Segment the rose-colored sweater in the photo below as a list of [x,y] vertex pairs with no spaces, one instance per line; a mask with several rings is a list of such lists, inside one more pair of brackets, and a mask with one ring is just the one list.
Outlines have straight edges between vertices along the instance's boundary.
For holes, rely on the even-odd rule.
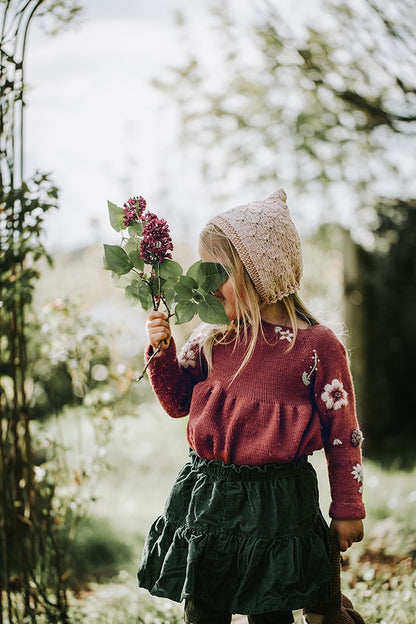
[[[330,516],[337,519],[359,519],[365,516],[362,494],[363,475],[360,448],[362,437],[356,418],[354,392],[345,349],[333,332],[323,325],[316,325],[299,331],[292,350],[288,351],[293,336],[292,329],[263,322],[264,339],[260,333],[252,358],[230,385],[231,379],[241,364],[246,348],[245,343],[217,345],[213,347],[213,368],[208,377],[206,363],[199,346],[198,336],[189,341],[177,356],[173,338],[169,347],[153,359],[148,368],[149,378],[161,404],[171,417],[189,416],[187,431],[189,445],[201,458],[221,460],[239,465],[257,465],[292,462],[319,449],[325,448],[328,465],[331,494]],[[149,346],[145,357],[149,357],[153,350]]]

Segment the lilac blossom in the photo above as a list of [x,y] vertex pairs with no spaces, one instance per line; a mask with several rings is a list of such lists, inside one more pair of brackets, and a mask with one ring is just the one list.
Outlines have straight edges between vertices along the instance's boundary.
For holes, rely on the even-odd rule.
[[137,197],[133,197],[131,198],[123,204],[124,210],[123,219],[123,223],[125,227],[130,226],[134,221],[143,220],[143,213],[146,207],[146,200],[141,196]]
[[173,245],[168,224],[166,220],[162,218],[158,218],[156,214],[148,212],[143,219],[145,221],[140,248],[140,256],[146,263],[154,265],[162,263],[166,259],[172,259],[172,254],[170,253],[173,249]]

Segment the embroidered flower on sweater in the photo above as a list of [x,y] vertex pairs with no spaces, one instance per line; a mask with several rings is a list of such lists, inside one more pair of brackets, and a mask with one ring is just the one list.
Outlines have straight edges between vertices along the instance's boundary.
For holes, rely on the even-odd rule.
[[325,404],[327,409],[332,409],[337,410],[344,406],[348,405],[347,392],[344,390],[342,382],[337,379],[333,379],[331,383],[324,386],[324,391],[321,395],[321,399]]
[[282,340],[287,340],[288,342],[292,342],[293,338],[293,333],[291,330],[287,329],[288,330],[283,330],[283,328],[279,326],[275,326],[275,332],[279,335],[279,339]]
[[359,483],[363,483],[364,477],[363,470],[363,466],[357,462],[356,466],[355,464],[351,473],[352,474],[354,479],[356,479]]
[[351,443],[354,447],[361,446],[362,443],[364,439],[362,432],[358,429],[354,429],[352,432],[351,437]]
[[342,441],[339,439],[337,438],[333,440],[333,445],[336,446],[338,445],[342,445]]
[[310,368],[309,373],[308,371],[304,371],[302,375],[302,382],[303,382],[305,386],[309,386],[311,382],[311,378],[313,374],[317,369],[318,362],[318,358],[316,350],[313,350],[313,362]]

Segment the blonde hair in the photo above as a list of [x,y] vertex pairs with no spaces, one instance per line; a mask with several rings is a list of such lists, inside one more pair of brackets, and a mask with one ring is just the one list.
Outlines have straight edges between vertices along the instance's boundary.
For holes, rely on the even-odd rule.
[[[201,347],[210,371],[212,367],[212,349],[215,344],[228,344],[234,342],[236,347],[241,340],[248,341],[248,346],[243,361],[233,377],[232,382],[250,360],[256,345],[259,332],[263,333],[261,322],[261,311],[263,303],[232,242],[216,225],[208,224],[202,231],[200,235],[200,255],[210,260],[222,264],[226,270],[234,290],[235,298],[236,318],[227,325],[209,325],[201,335]],[[292,349],[298,332],[297,323],[297,318],[301,318],[311,325],[319,323],[309,311],[298,295],[294,293],[281,299],[293,329],[293,339],[287,350]]]

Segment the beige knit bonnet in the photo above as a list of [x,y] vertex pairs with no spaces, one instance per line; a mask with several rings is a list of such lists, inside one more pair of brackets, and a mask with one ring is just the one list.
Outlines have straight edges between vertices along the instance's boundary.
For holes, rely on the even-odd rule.
[[294,224],[290,217],[289,211],[286,203],[286,194],[283,189],[279,189],[263,201],[256,201],[230,209],[211,219],[209,223],[218,227],[231,241],[253,282],[262,301],[266,303],[273,303],[299,290],[303,266],[301,242]]

